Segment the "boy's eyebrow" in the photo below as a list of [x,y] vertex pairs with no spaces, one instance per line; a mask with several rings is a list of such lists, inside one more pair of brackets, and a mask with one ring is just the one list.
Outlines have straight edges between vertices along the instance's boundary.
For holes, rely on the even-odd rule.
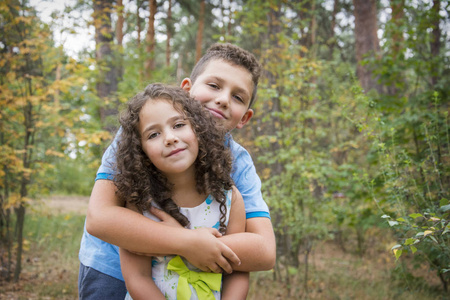
[[[184,115],[180,114],[178,115],[176,115],[168,119],[166,123],[172,123],[179,120],[184,120],[187,118]],[[158,124],[151,124],[145,128],[142,132],[142,136],[143,135],[147,132],[156,128],[160,125]]]
[[[248,89],[242,88],[238,86],[238,87],[234,88],[236,89],[238,93],[243,93],[249,100],[251,95],[250,94],[247,90]],[[223,83],[225,80],[223,78],[216,76],[212,75],[211,78],[216,80],[220,83]]]

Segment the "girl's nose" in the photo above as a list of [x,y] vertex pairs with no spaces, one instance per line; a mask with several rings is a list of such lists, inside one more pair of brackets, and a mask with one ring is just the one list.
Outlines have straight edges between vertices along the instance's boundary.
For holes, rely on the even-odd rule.
[[171,133],[170,133],[166,135],[165,140],[165,145],[168,146],[172,145],[173,144],[178,143],[179,140],[177,136]]

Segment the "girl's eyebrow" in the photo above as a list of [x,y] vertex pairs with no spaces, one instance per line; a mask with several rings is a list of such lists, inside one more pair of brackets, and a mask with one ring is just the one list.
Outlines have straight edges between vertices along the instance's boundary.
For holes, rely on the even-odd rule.
[[[184,120],[187,118],[184,115],[180,114],[172,117],[167,120],[166,123],[171,123],[175,122],[179,120]],[[145,128],[142,132],[142,136],[143,135],[149,131],[153,130],[153,129],[158,127],[160,125],[158,124],[151,124]]]

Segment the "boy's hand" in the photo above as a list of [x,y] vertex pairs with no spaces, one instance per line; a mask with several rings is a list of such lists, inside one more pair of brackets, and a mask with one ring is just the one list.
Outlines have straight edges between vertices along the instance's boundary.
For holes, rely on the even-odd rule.
[[186,258],[189,262],[203,271],[208,272],[221,273],[224,271],[231,274],[233,270],[230,263],[231,262],[240,266],[240,260],[232,250],[217,238],[221,236],[218,230],[211,228],[199,228],[188,232],[187,244],[182,245],[180,251],[182,251],[181,255]]
[[[163,224],[169,226],[183,228],[183,226],[174,218],[167,213],[162,210],[159,209],[152,206],[151,205],[150,212],[156,217],[161,220],[160,224]],[[163,256],[167,254],[149,253],[144,253],[127,250],[130,252],[134,254],[153,257],[151,256]]]
[[170,215],[164,211],[159,209],[152,206],[150,209],[150,212],[159,219],[161,220],[160,224],[163,224],[168,226],[177,227],[183,228],[183,226],[174,218]]

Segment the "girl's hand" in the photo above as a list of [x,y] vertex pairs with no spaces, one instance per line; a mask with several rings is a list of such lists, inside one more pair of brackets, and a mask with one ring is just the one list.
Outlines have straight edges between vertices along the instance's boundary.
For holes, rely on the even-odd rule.
[[203,271],[208,272],[221,273],[224,271],[231,274],[233,270],[231,266],[230,262],[240,266],[240,260],[236,254],[231,249],[217,238],[222,236],[215,228],[198,228],[200,229],[190,230],[186,233],[188,236],[185,243],[180,250],[181,255],[185,257],[189,262]]

